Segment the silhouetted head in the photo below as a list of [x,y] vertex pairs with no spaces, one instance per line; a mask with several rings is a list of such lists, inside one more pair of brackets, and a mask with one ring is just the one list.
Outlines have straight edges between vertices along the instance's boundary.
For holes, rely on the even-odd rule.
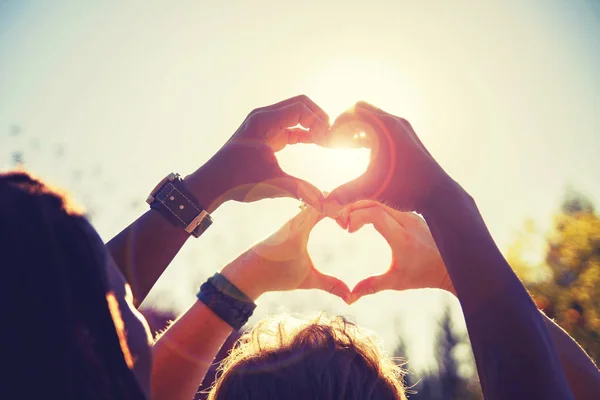
[[209,400],[308,400],[312,399],[325,400],[329,399],[344,400],[394,400],[405,399],[401,370],[390,358],[380,352],[375,342],[355,325],[340,317],[329,319],[322,316],[313,321],[302,321],[291,318],[263,320],[243,336],[224,363],[219,377],[209,396]]
[[2,328],[2,363],[10,372],[1,389],[7,398],[112,399],[143,399],[144,395],[132,371],[134,358],[128,344],[126,315],[124,290],[115,285],[114,266],[101,240],[86,219],[71,206],[66,197],[24,172],[0,174],[0,258],[2,288],[0,292],[4,324]]

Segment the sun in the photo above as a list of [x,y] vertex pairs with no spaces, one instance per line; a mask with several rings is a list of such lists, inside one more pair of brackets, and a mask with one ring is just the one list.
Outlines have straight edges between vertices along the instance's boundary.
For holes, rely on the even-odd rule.
[[[372,103],[385,110],[396,112],[407,109],[412,90],[393,69],[388,67],[385,61],[376,57],[372,58],[352,59],[352,57],[336,57],[332,56],[331,60],[307,74],[303,83],[307,94],[328,113],[331,123],[338,116],[359,100],[364,100]],[[277,154],[280,165],[285,172],[310,182],[323,191],[331,191],[342,184],[356,178],[366,171],[370,158],[370,150],[365,148],[355,149],[334,149],[324,148],[314,145],[298,144],[300,145],[288,146]],[[366,133],[357,132],[355,138],[360,139]]]
[[[328,113],[331,123],[338,116],[359,100],[364,100],[391,111],[404,108],[403,100],[410,94],[409,85],[403,85],[382,60],[376,58],[355,60],[348,58],[339,58],[308,74],[304,83],[308,95]],[[300,144],[289,146],[276,154],[282,170],[292,175],[310,182],[323,191],[330,192],[338,186],[356,178],[366,171],[370,158],[370,150],[365,148],[353,149],[338,149],[322,148],[315,145]],[[357,132],[354,138],[359,139],[366,133]],[[405,90],[399,91],[394,88],[401,85]]]

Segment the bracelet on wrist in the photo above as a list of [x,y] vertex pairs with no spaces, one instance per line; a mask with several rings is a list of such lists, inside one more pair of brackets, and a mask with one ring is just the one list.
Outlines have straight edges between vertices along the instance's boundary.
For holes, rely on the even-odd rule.
[[209,278],[201,287],[197,295],[198,300],[203,303],[220,318],[235,330],[241,329],[246,323],[252,314],[256,306],[246,295],[222,275],[217,272],[213,277]]

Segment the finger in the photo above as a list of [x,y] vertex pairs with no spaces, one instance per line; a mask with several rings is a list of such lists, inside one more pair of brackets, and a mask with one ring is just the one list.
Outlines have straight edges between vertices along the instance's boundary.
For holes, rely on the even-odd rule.
[[344,206],[357,201],[370,198],[372,192],[367,184],[367,177],[363,175],[334,189],[327,197],[325,201],[325,206],[331,204],[335,204]]
[[[360,200],[354,203],[348,204],[342,207],[334,200],[330,200],[330,202],[327,198],[324,204],[324,211],[330,218],[334,218],[338,224],[342,229],[347,230],[349,226],[350,214],[356,209],[372,207],[381,204],[373,200]],[[338,207],[337,212],[333,215],[331,215],[330,209],[336,206]]]
[[349,217],[353,213],[361,209],[376,207],[382,209],[404,228],[408,230],[417,229],[421,229],[428,226],[425,221],[420,215],[413,212],[400,211],[385,204],[372,200],[361,200],[346,206],[341,212],[342,214],[347,213]]
[[[394,217],[394,213],[400,212],[388,206],[375,200],[360,200],[346,205],[340,208],[334,216],[327,214],[327,217],[334,218],[340,227],[345,230],[349,228],[351,215],[359,210],[375,207],[380,207],[393,217]],[[339,204],[333,200],[326,198],[323,207],[325,213],[332,207],[331,203]],[[356,231],[360,229],[364,223],[359,225],[359,221],[354,220],[352,226],[352,231]],[[371,221],[366,221],[365,223],[371,223]],[[355,219],[358,217],[355,214]]]
[[355,105],[336,118],[329,131],[322,140],[322,142],[316,142],[316,144],[327,147],[355,148],[364,147],[370,148],[378,138],[377,127],[381,125],[380,119],[381,115],[374,113]]
[[[341,213],[345,214],[349,217],[353,213],[359,210],[364,209],[368,209],[376,207],[382,209],[387,213],[396,219],[396,214],[409,214],[408,212],[404,213],[393,208],[383,203],[376,200],[368,199],[362,199],[364,200],[359,200],[353,203],[348,204],[342,208]],[[400,221],[403,217],[399,217]]]
[[313,267],[309,281],[310,288],[323,290],[328,292],[343,299],[348,304],[351,300],[351,291],[345,283],[339,279],[333,276],[322,273]]
[[384,290],[388,290],[393,288],[391,284],[391,279],[385,274],[377,275],[371,276],[363,280],[356,285],[353,289],[351,293],[351,303],[353,303],[360,299],[361,297],[374,294]]
[[302,210],[292,219],[293,229],[297,230],[301,230],[307,239],[314,226],[326,216],[313,207],[305,203],[301,206]]
[[307,204],[304,209],[303,211],[306,212],[306,219],[308,227],[309,230],[313,230],[311,229],[326,216],[324,214],[315,208]]
[[329,126],[329,117],[327,113],[311,99],[305,95],[300,95],[293,97],[263,108],[266,110],[272,110],[277,109],[296,103],[303,103],[307,107],[315,114],[325,123]]
[[280,128],[283,129],[295,126],[299,124],[313,134],[322,133],[326,131],[329,127],[326,122],[320,119],[318,115],[313,112],[303,103],[297,102],[278,109],[271,111],[278,119]]
[[344,206],[342,211],[350,212],[365,208],[380,207],[384,208],[387,212],[393,211],[397,211],[389,206],[376,200],[368,199],[364,199]]
[[348,232],[352,233],[357,231],[367,224],[372,224],[375,229],[390,243],[399,235],[403,235],[405,232],[405,228],[401,225],[388,213],[381,207],[372,207],[370,208],[365,208],[354,211],[350,214],[348,225]]
[[[263,112],[258,114],[267,128],[266,137],[267,141],[274,152],[282,150],[286,145],[300,142],[312,142],[312,137],[315,133],[327,131],[328,126],[323,122],[302,103],[294,103],[278,109]],[[293,128],[300,124],[304,129]]]
[[372,112],[388,116],[390,114],[375,106],[367,102],[363,101],[358,101],[355,106],[369,111]]
[[311,206],[306,204],[299,213],[290,220],[279,230],[275,236],[280,239],[284,238],[288,240],[295,237],[296,243],[303,243],[304,251],[306,251],[306,247],[311,231],[318,222],[324,218],[324,215],[320,213]]
[[284,131],[284,133],[287,137],[287,144],[308,143],[312,143],[312,138],[310,132],[304,129],[296,128],[289,128]]
[[278,178],[270,180],[270,183],[275,189],[270,197],[292,197],[300,200],[311,206],[320,213],[322,210],[322,205],[324,198],[323,193],[313,185],[308,182],[289,175],[282,171],[281,172]]

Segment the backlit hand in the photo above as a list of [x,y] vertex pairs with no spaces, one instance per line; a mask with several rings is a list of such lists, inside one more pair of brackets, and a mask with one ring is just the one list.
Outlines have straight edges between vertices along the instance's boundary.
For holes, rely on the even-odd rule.
[[371,160],[368,169],[362,176],[335,189],[328,197],[328,203],[335,202],[344,205],[363,199],[370,199],[382,201],[399,209],[410,210],[418,210],[427,197],[439,184],[450,179],[425,148],[407,121],[403,119],[389,114],[365,102],[359,102],[352,108],[338,117],[333,124],[329,134],[325,135],[318,143],[327,146],[359,146],[371,148]]
[[[283,197],[293,197],[301,199],[320,210],[323,197],[321,191],[306,181],[293,177],[283,172],[278,163],[274,153],[281,150],[288,144],[311,143],[313,135],[322,136],[329,128],[329,119],[324,111],[306,96],[298,96],[273,105],[257,109],[251,112],[227,143],[201,168],[193,174],[186,178],[186,184],[207,204],[201,204],[211,211],[227,200],[250,202],[266,198]],[[209,196],[202,192],[207,190],[211,192]],[[304,129],[296,128],[300,124]]]
[[322,273],[316,269],[307,251],[308,238],[313,227],[324,217],[311,207],[307,206],[303,210],[275,233],[265,240],[259,243],[223,269],[222,273],[235,285],[249,297],[255,299],[265,292],[276,291],[287,291],[297,289],[320,289],[331,293],[349,302],[350,291],[346,284],[336,278]]
[[446,290],[454,293],[454,289],[443,261],[425,221],[417,214],[410,212],[402,212],[374,201],[367,200],[351,204],[342,210],[338,223],[351,232],[355,232],[366,224],[372,224],[377,231],[386,239],[392,250],[392,264],[386,273],[369,277],[358,283],[352,292],[352,303],[363,296],[376,293],[383,290],[402,290],[424,288],[437,288]]

